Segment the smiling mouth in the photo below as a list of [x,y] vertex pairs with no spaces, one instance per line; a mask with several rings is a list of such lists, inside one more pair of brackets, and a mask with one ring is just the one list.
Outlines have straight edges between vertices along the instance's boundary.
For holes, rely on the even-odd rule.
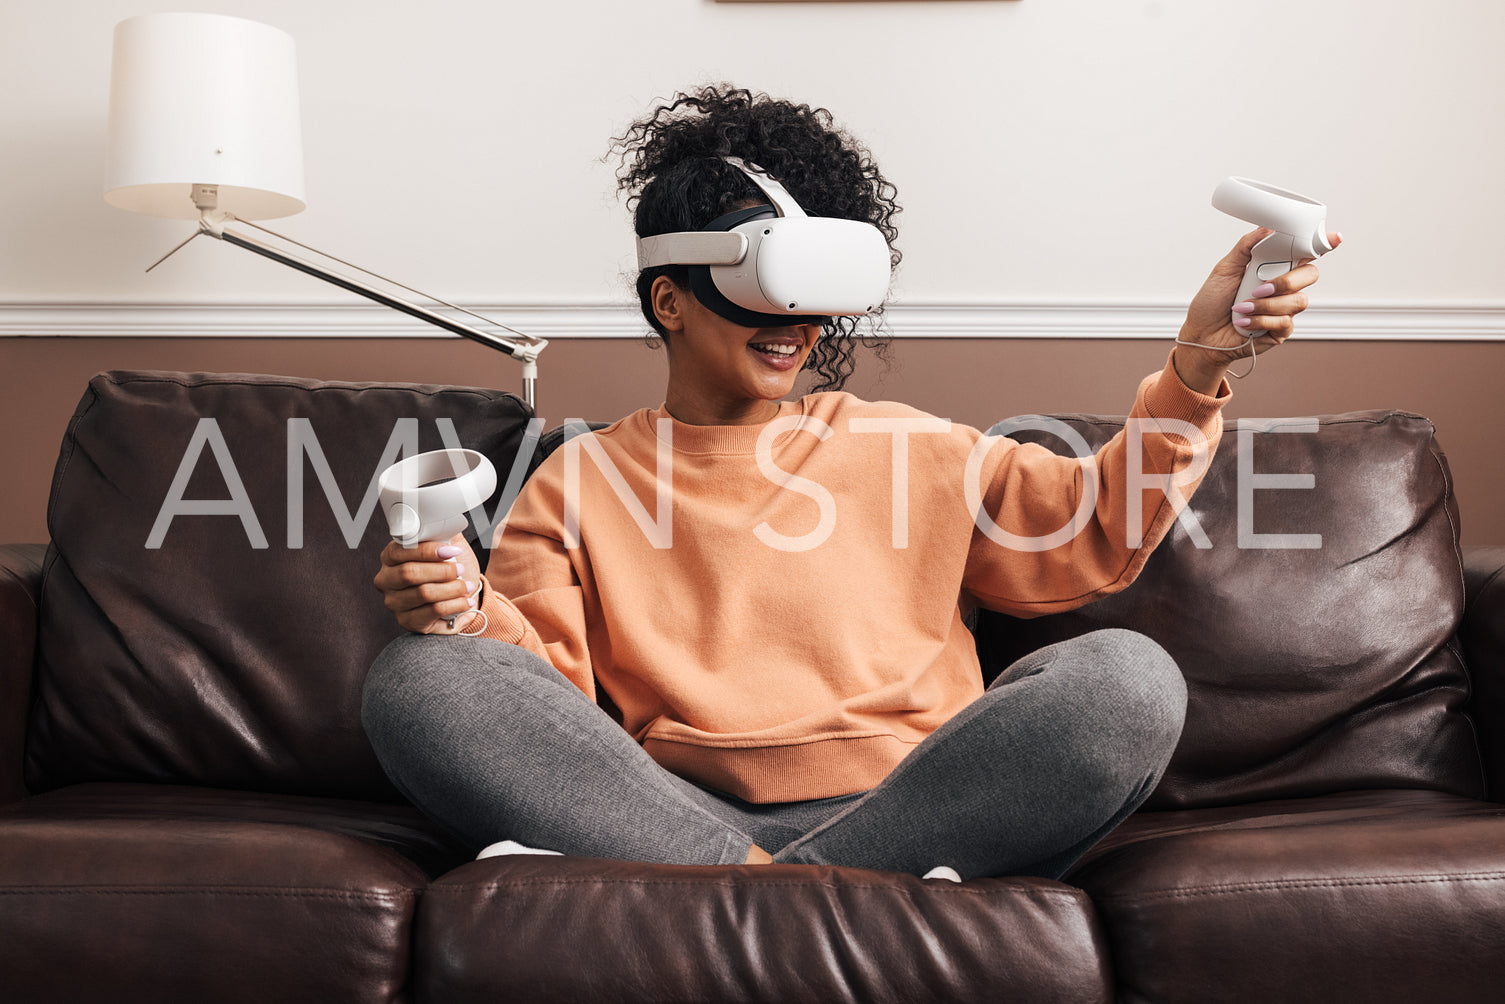
[[798,354],[800,347],[795,345],[768,343],[750,345],[751,349],[776,358],[789,358]]

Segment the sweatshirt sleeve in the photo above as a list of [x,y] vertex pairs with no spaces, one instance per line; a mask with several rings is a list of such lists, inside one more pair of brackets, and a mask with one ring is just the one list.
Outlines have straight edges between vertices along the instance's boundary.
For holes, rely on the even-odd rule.
[[486,584],[480,609],[486,614],[486,626],[481,635],[524,647],[550,662],[592,700],[597,698],[587,636],[584,590],[571,553],[564,546],[558,518],[549,515],[560,511],[556,482],[543,467],[529,479],[496,535],[486,570]]
[[1059,456],[1039,445],[985,436],[976,449],[988,449],[982,465],[982,512],[977,515],[963,580],[964,591],[984,607],[1027,618],[1074,608],[1129,586],[1203,477],[1222,434],[1221,412],[1230,395],[1226,381],[1215,398],[1193,391],[1182,382],[1169,361],[1164,369],[1141,382],[1127,425],[1088,461]]

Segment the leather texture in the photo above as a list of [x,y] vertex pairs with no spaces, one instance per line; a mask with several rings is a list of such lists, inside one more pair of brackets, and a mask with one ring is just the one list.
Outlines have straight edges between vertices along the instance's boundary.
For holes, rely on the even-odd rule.
[[410,981],[409,946],[415,902],[430,877],[465,858],[411,807],[151,784],[92,784],[56,790],[0,809],[0,965],[7,1001],[388,1001],[402,998]]
[[[1454,636],[1462,616],[1464,597],[1456,502],[1448,468],[1429,420],[1390,410],[1266,424],[1244,420],[1230,426],[1189,508],[1206,548],[1184,521],[1176,525],[1129,589],[1074,611],[1024,621],[985,611],[976,631],[986,671],[994,673],[1042,645],[1104,627],[1130,627],[1154,637],[1176,659],[1188,681],[1189,706],[1181,744],[1146,809],[1186,808],[1372,788],[1423,788],[1480,798],[1485,788],[1473,728],[1464,710],[1470,686]],[[1053,416],[1097,448],[1122,427],[1122,420],[1092,416]],[[1273,535],[1321,537],[1318,547],[1262,547]],[[1256,479],[1306,473],[1315,479],[1311,488],[1275,487]],[[1068,453],[1063,440],[1037,432],[1014,435]]]
[[1081,1004],[1113,999],[1102,935],[1089,900],[1079,890],[1043,879],[983,879],[961,884],[858,869],[805,866],[678,867],[585,859],[514,856],[475,861],[434,882],[420,903],[415,961],[418,999],[456,1003],[473,1001],[703,1002],[777,1001],[783,1004],[957,1004],[1019,1000]]
[[[441,447],[435,420],[451,419],[463,444],[490,454],[504,482],[516,454],[530,470],[559,434],[533,451],[524,407],[508,394],[460,388],[329,383],[246,375],[107,373],[92,381],[60,452],[49,516],[54,544],[0,549],[0,999],[20,1001],[587,1001],[594,1002],[1337,1001],[1496,1001],[1505,982],[1505,805],[1486,801],[1472,714],[1492,777],[1505,777],[1505,547],[1460,551],[1448,468],[1427,420],[1393,411],[1321,418],[1315,432],[1231,428],[1191,511],[1128,591],[1069,614],[1024,621],[984,612],[976,625],[985,671],[1066,635],[1122,624],[1156,636],[1182,664],[1192,696],[1183,743],[1152,802],[1090,852],[1064,883],[1002,877],[959,884],[855,869],[792,866],[696,868],[530,855],[471,861],[452,839],[396,798],[360,733],[357,701],[367,665],[396,629],[369,583],[387,534],[374,513],[349,547],[312,461],[301,454],[304,547],[288,547],[288,419],[309,420],[347,513],[357,513],[398,419],[417,419],[421,450]],[[235,515],[178,515],[157,549],[144,547],[191,439],[212,418],[269,544],[255,549]],[[236,490],[207,446],[182,491],[186,499],[228,499]],[[1249,533],[1322,534],[1320,549],[1239,547],[1241,506]],[[1238,489],[1251,474],[1314,473],[1315,487]],[[1095,446],[1120,428],[1111,417],[1064,417]]]
[[42,564],[46,548],[44,544],[0,545],[0,806],[27,795],[22,769],[27,711],[30,699],[35,653]]
[[[375,503],[375,478],[397,455],[387,449],[406,422],[420,450],[443,448],[439,422],[450,422],[460,443],[493,459],[501,492],[523,439],[529,411],[512,395],[484,389],[332,383],[273,376],[114,372],[93,378],[69,425],[56,468],[48,517],[52,546],[43,586],[36,699],[30,713],[26,777],[33,791],[89,781],[153,781],[304,794],[397,799],[359,727],[359,695],[364,675],[375,656],[400,630],[370,583],[389,533]],[[249,513],[175,514],[155,549],[147,546],[171,496],[191,500],[247,500]],[[322,466],[309,448],[289,445],[301,429],[317,437]],[[357,538],[349,542],[340,523],[353,515]],[[340,495],[336,503],[326,495],[326,471]],[[192,475],[173,493],[180,468]],[[196,460],[189,448],[203,436]]]
[[1428,791],[1356,792],[1225,808],[1137,814],[1106,839],[1067,879],[1090,893],[1108,931],[1120,1000],[1126,1004],[1199,1004],[1215,1000],[1311,1002],[1499,1001],[1505,970],[1505,806]]
[[1470,708],[1478,733],[1490,798],[1495,801],[1505,801],[1505,546],[1465,548],[1466,605],[1459,636],[1473,686],[1473,697]]

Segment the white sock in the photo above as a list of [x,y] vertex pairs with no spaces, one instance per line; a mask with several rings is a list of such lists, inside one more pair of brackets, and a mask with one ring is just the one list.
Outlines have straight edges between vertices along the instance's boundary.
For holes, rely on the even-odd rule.
[[948,866],[941,865],[933,868],[921,877],[924,879],[942,879],[960,884],[962,880],[958,872]]
[[477,854],[477,860],[490,857],[498,856],[524,854],[543,855],[555,855],[562,856],[562,852],[544,849],[528,847],[512,840],[504,840],[488,845]]

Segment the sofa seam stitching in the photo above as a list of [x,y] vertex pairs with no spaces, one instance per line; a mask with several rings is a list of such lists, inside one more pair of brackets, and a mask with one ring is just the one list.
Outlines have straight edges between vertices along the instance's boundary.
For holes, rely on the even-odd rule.
[[[458,894],[479,891],[502,891],[506,889],[534,886],[605,885],[660,886],[690,886],[698,888],[802,888],[840,890],[880,890],[907,891],[899,884],[869,883],[862,884],[785,881],[714,882],[674,879],[608,879],[581,877],[536,877],[479,884],[431,885],[424,890],[425,894]],[[1091,900],[1084,891],[1071,889],[1035,889],[1031,890],[1012,890],[1011,894],[1039,895],[1076,901]],[[945,887],[937,885],[932,888],[947,893],[965,893],[982,896],[996,896],[1004,891],[976,889],[948,882]]]
[[353,899],[387,902],[396,902],[414,895],[415,890],[390,893],[287,888],[283,889],[263,889],[234,886],[192,886],[136,887],[78,885],[18,887],[0,888],[0,896],[13,895],[48,895],[71,894],[96,895],[154,895],[227,894],[250,897],[285,898]]
[[1273,880],[1167,890],[1144,894],[1126,893],[1108,893],[1095,898],[1098,902],[1114,904],[1254,892],[1318,888],[1354,888],[1468,882],[1505,881],[1505,871],[1487,872],[1463,873],[1456,875],[1425,875],[1365,878],[1291,880]]
[[490,402],[522,402],[516,395],[505,391],[488,392],[483,389],[471,389],[445,386],[433,391],[420,390],[417,385],[399,385],[382,382],[374,382],[366,386],[308,386],[295,382],[274,380],[258,381],[216,379],[194,382],[163,376],[134,375],[126,379],[117,379],[111,371],[99,375],[108,383],[121,388],[133,383],[156,384],[171,384],[189,390],[213,387],[272,387],[313,392],[335,391],[356,394],[374,390],[389,390],[405,393],[413,393],[424,397],[455,396],[475,397]]

